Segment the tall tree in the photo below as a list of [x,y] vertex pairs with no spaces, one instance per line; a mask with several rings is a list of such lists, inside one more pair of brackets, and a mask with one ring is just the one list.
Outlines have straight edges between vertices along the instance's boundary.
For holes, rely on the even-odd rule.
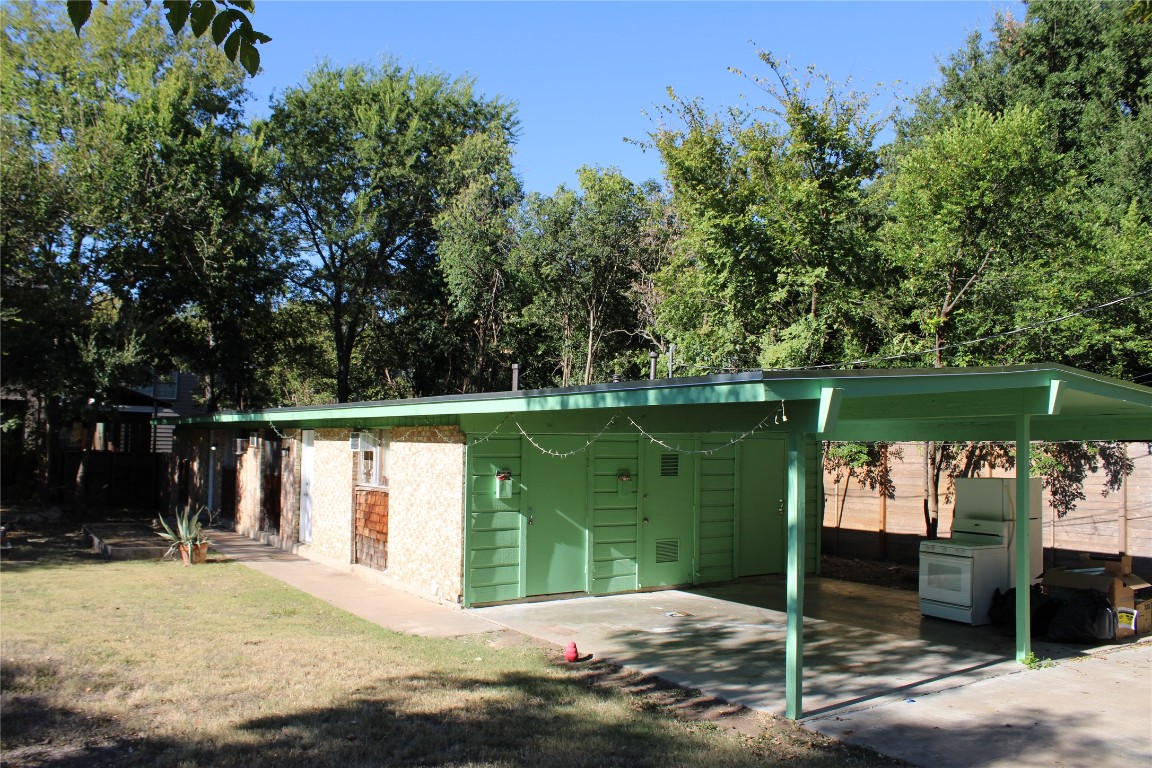
[[661,283],[667,299],[659,313],[666,333],[699,369],[797,366],[835,362],[875,349],[877,307],[885,273],[872,237],[879,220],[867,200],[867,190],[880,168],[874,142],[883,122],[870,111],[868,95],[846,91],[811,71],[800,77],[763,51],[760,58],[769,73],[751,78],[766,96],[766,105],[711,116],[699,102],[685,102],[672,93],[664,125],[651,136],[663,159],[677,215],[685,231],[673,260],[665,269]]
[[[1022,22],[1005,13],[998,19],[987,42],[977,33],[942,66],[942,82],[917,96],[912,113],[900,123],[894,157],[896,222],[887,230],[889,247],[904,239],[902,262],[910,269],[901,295],[922,297],[909,335],[928,332],[934,348],[954,344],[932,361],[956,364],[998,364],[1052,360],[1127,378],[1152,374],[1148,340],[1148,273],[1152,266],[1145,246],[1152,192],[1152,116],[1146,106],[1152,90],[1152,27],[1124,11],[1128,4],[1103,2],[1069,3],[1035,0]],[[1076,488],[1093,448],[1069,445],[1041,447],[1041,466],[1047,487]],[[931,479],[956,468],[941,445],[929,450],[930,504],[937,496]],[[954,258],[938,259],[949,249],[938,247],[950,240]],[[935,302],[927,303],[926,290],[936,294]]]
[[[516,128],[513,110],[507,103],[479,95],[470,80],[414,72],[387,61],[380,67],[323,65],[308,75],[305,85],[288,90],[275,104],[263,131],[267,148],[274,153],[274,199],[284,250],[295,258],[290,278],[299,299],[311,303],[324,318],[334,351],[337,401],[345,402],[353,395],[353,361],[371,331],[390,359],[381,360],[378,378],[391,376],[435,351],[435,328],[444,321],[444,282],[437,269],[438,245],[435,218],[458,191],[450,166],[454,149],[473,134],[499,129],[508,141]],[[417,391],[436,386],[433,373],[421,370]],[[419,342],[420,352],[413,352],[412,342]]]
[[522,316],[528,324],[544,330],[542,356],[552,363],[561,386],[575,383],[588,384],[619,371],[608,370],[633,340],[632,332],[638,327],[633,288],[652,258],[644,234],[651,210],[646,193],[615,170],[601,170],[587,167],[580,169],[578,192],[561,186],[552,196],[530,195],[518,220],[518,240],[513,253],[513,263],[531,296]]
[[475,133],[459,144],[450,156],[451,185],[459,190],[435,220],[439,237],[439,268],[445,280],[455,322],[463,322],[464,361],[459,391],[471,391],[500,388],[506,383],[508,366],[518,358],[520,351],[514,320],[523,303],[521,284],[510,263],[516,240],[515,217],[523,197],[520,179],[513,173],[509,142],[498,125],[491,130]]
[[1152,198],[1152,124],[1147,102],[1152,94],[1152,26],[1128,13],[1128,3],[1095,1],[1070,3],[1053,0],[1032,0],[1022,21],[1007,13],[999,16],[988,41],[977,33],[942,65],[942,81],[919,95],[914,103],[915,111],[902,123],[902,134],[913,137],[923,136],[967,109],[978,108],[994,115],[1021,104],[1046,115],[1051,147],[1066,170],[1084,181],[1083,202],[1087,210],[1103,206],[1111,223],[1119,222],[1134,199],[1139,201],[1143,215],[1148,216]]
[[[209,378],[244,352],[237,346],[246,335],[224,324],[261,295],[247,276],[264,268],[262,242],[250,229],[260,181],[245,152],[237,103],[243,92],[240,73],[213,49],[171,39],[143,9],[117,5],[95,16],[82,39],[73,34],[61,7],[17,3],[6,9],[0,42],[3,112],[0,133],[5,161],[0,169],[4,209],[2,240],[5,385],[25,391],[46,409],[44,425],[101,407],[114,389],[147,381],[150,368],[186,362]],[[196,351],[213,346],[212,364]]]
[[[1010,316],[1003,299],[1011,295],[1012,282],[1039,266],[1043,258],[1074,233],[1061,225],[1059,194],[1063,189],[1055,157],[1048,148],[1046,120],[1036,112],[1020,105],[999,116],[970,108],[898,158],[891,176],[891,220],[883,231],[890,258],[903,269],[906,279],[902,289],[911,316],[934,348],[933,362],[938,368],[944,364],[943,346],[952,338],[973,338],[983,331],[1007,329],[987,325]],[[962,334],[955,332],[956,316],[969,309]],[[951,359],[971,359],[968,350],[950,350]]]

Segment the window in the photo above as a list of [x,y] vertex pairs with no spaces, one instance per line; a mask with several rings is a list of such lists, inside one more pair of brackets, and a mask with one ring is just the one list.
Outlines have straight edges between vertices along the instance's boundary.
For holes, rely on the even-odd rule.
[[374,486],[384,488],[388,488],[388,472],[389,434],[388,430],[365,430],[360,433],[360,449],[357,455],[357,483],[361,485]]

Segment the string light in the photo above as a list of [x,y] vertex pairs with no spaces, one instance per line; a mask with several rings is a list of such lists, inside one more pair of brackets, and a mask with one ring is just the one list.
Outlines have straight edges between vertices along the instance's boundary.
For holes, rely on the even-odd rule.
[[709,455],[725,449],[743,441],[753,434],[767,426],[769,420],[773,419],[775,424],[780,424],[782,419],[788,421],[784,409],[784,401],[781,402],[780,412],[767,416],[756,425],[729,442],[708,449],[690,450],[668,444],[645,431],[643,427],[630,418],[628,418],[629,423],[643,436],[653,443],[675,453],[691,455]]
[[617,418],[617,414],[614,414],[600,431],[600,432],[590,439],[581,447],[569,452],[559,452],[545,448],[535,441],[521,426],[517,421],[515,425],[520,434],[534,447],[542,453],[558,458],[564,459],[586,450],[598,440],[610,428]]
[[473,444],[479,444],[487,441],[493,438],[510,418],[511,416],[511,412],[505,414],[504,418],[498,423],[496,427],[487,434],[473,442]]

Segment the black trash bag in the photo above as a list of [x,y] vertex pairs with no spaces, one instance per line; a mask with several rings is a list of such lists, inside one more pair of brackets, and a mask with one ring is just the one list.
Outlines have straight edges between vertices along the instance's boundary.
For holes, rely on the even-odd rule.
[[[1051,621],[1060,609],[1062,602],[1048,595],[1041,585],[1030,585],[1030,634],[1034,637],[1042,637],[1046,635]],[[1015,635],[1016,623],[1015,588],[1011,588],[1003,593],[997,588],[993,595],[989,612],[989,618],[993,624],[1004,630],[1005,634]]]
[[1097,590],[1084,589],[1072,590],[1073,596],[1065,600],[1049,624],[1047,633],[1044,639],[1049,642],[1066,643],[1090,643],[1102,640],[1114,640],[1117,623],[1116,614],[1104,593]]

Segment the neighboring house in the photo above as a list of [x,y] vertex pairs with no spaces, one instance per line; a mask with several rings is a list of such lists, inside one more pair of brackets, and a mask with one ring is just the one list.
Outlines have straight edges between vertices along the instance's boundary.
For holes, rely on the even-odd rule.
[[[174,372],[157,377],[151,384],[139,387],[114,387],[108,394],[107,401],[86,421],[77,418],[60,424],[48,438],[53,441],[50,465],[47,472],[51,500],[74,499],[77,489],[78,470],[83,462],[84,503],[97,506],[155,506],[161,502],[166,468],[172,447],[172,425],[158,422],[204,413],[199,401],[202,391],[198,379],[190,374]],[[38,457],[28,454],[36,428],[44,429],[45,405],[17,393],[5,391],[3,401],[4,424],[2,478],[6,498],[18,497],[33,491]]]

